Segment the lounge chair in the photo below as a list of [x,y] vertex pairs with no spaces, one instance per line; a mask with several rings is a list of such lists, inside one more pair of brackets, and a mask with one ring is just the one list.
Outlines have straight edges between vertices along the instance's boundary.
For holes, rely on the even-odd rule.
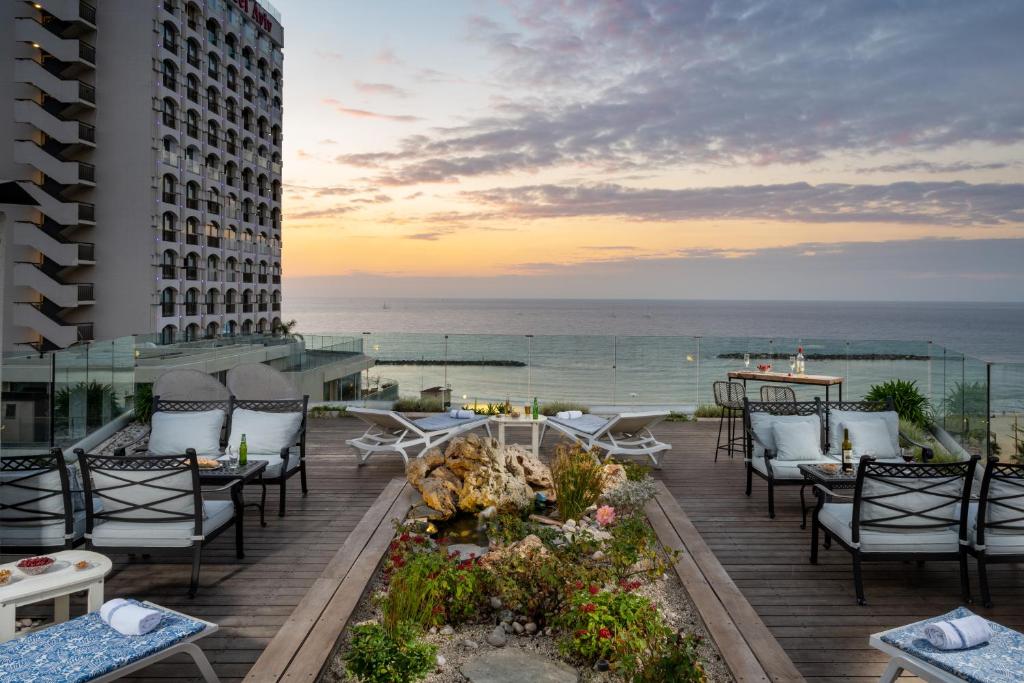
[[1024,464],[1000,463],[997,457],[993,456],[988,459],[982,478],[978,504],[972,503],[968,531],[970,543],[967,551],[977,559],[979,580],[984,605],[989,608],[992,604],[986,565],[994,563],[1024,563]]
[[217,631],[218,626],[145,601],[144,606],[164,612],[160,624],[152,631],[142,636],[125,636],[103,622],[98,612],[93,612],[4,643],[0,645],[0,680],[24,683],[76,683],[113,681],[174,655],[184,653],[192,657],[206,683],[217,683],[218,678],[196,641]]
[[359,451],[359,465],[364,464],[371,455],[378,452],[399,453],[407,465],[411,457],[421,457],[427,450],[440,445],[457,436],[482,426],[486,427],[490,436],[488,417],[483,415],[472,418],[454,418],[446,414],[436,414],[416,419],[410,419],[395,411],[354,407],[349,407],[348,413],[358,418],[368,425],[367,430],[359,437],[345,441]]
[[1024,634],[988,620],[993,635],[986,644],[959,650],[940,650],[932,646],[923,636],[925,626],[933,622],[953,620],[971,616],[971,612],[962,606],[946,614],[871,635],[869,644],[892,658],[879,680],[882,683],[893,683],[905,671],[916,675],[924,680],[945,683],[962,683],[969,680],[978,683],[1007,683],[1020,680],[1020,674],[1024,669]]
[[[970,600],[967,567],[967,554],[970,489],[977,456],[967,461],[939,464],[880,462],[867,455],[859,461],[855,488],[852,496],[823,488],[813,515],[810,563],[817,564],[819,532],[825,531],[826,548],[832,538],[851,554],[857,603],[865,606],[861,565],[863,561],[942,560],[959,561],[962,597],[966,601]],[[843,502],[825,502],[826,497]]]
[[614,456],[648,456],[656,468],[661,468],[657,454],[671,449],[671,445],[659,442],[649,429],[668,417],[669,413],[664,411],[651,412],[621,413],[604,417],[588,413],[576,418],[567,418],[549,417],[545,424],[574,440],[579,442],[589,450],[596,448],[603,450],[605,459]]

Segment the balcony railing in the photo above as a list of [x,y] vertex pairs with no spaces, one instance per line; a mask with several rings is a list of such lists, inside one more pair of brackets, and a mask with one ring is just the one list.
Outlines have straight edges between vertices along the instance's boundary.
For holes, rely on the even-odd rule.
[[261,284],[266,284],[268,281],[268,275],[264,273],[258,275],[258,282]]
[[79,5],[79,16],[85,21],[91,24],[95,25],[96,21],[96,10],[93,5],[83,0],[80,0]]
[[79,40],[79,57],[84,60],[90,63],[95,64],[96,51],[94,46],[84,41]]
[[176,266],[167,264],[161,265],[161,277],[164,279],[176,279]]
[[266,312],[268,309],[268,304],[264,302],[262,302],[258,304],[258,311],[261,312]]
[[185,280],[198,280],[198,267],[189,267],[187,266],[184,268],[185,272]]
[[91,302],[95,300],[94,293],[94,285],[91,283],[79,283],[77,286],[78,294],[77,298],[80,303],[85,302]]
[[95,142],[95,127],[89,124],[83,122],[79,122],[78,125],[79,132],[78,133],[79,139],[82,140],[93,143]]
[[199,198],[186,198],[186,208],[190,209],[199,210]]
[[279,302],[273,302],[271,306],[272,310],[275,311],[280,311],[281,309],[281,303]]
[[95,247],[93,243],[87,242],[78,242],[78,260],[81,262],[95,262]]
[[243,273],[243,283],[252,283],[253,281],[253,273]]
[[236,304],[234,303],[225,303],[225,312],[229,314],[232,314],[236,312]]
[[95,208],[93,204],[90,203],[78,202],[78,216],[79,220],[89,221],[91,222],[95,220]]
[[185,316],[193,316],[198,315],[198,302],[185,302]]
[[78,162],[79,170],[79,180],[87,182],[95,182],[95,167],[91,164],[84,162]]
[[281,276],[274,274],[276,275],[272,275],[272,284],[280,284],[281,280]]
[[186,243],[192,245],[199,245],[199,235],[190,233],[186,235]]
[[207,246],[214,248],[219,248],[221,244],[221,239],[216,236],[207,236]]
[[173,302],[161,302],[161,316],[166,318],[167,317],[174,317],[175,315],[176,304]]
[[243,303],[242,306],[242,312],[245,313],[252,313],[253,311],[253,304],[251,303]]
[[92,86],[83,82],[79,81],[79,99],[80,99],[91,104],[95,104],[95,88]]

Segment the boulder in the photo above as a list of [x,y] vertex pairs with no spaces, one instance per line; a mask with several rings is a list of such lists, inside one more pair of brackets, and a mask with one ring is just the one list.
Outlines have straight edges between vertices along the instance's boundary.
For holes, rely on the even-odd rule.
[[617,488],[627,480],[627,475],[625,469],[622,465],[614,463],[609,463],[602,466],[604,476],[602,486],[602,494],[605,494]]
[[415,458],[409,462],[406,468],[406,475],[409,482],[414,488],[419,489],[421,483],[427,476],[431,468],[428,464],[425,458]]
[[443,479],[428,476],[419,483],[419,489],[426,505],[441,513],[443,519],[447,519],[455,515],[458,501],[459,489],[456,485]]
[[524,473],[525,479],[532,487],[544,490],[553,489],[553,482],[550,468],[533,455],[532,451],[526,449],[520,446],[511,446],[508,450],[509,457],[514,458]]

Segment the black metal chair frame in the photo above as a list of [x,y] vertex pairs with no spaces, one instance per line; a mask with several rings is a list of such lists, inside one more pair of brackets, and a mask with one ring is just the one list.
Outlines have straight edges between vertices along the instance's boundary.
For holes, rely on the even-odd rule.
[[[1018,464],[1000,463],[997,457],[992,456],[988,460],[981,484],[976,522],[975,544],[969,547],[968,552],[977,560],[980,587],[985,607],[992,607],[992,603],[986,565],[994,563],[1015,563],[1024,562],[1024,553],[1010,554],[987,554],[985,546],[985,533],[991,530],[1008,530],[1024,536],[1024,465]],[[990,522],[987,518],[989,505],[1000,508],[1017,517],[997,522]],[[993,480],[1015,487],[1018,492],[992,497],[990,489]]]
[[[764,456],[767,474],[753,468],[753,455],[754,435],[750,416],[752,412],[761,412],[776,415],[819,415],[819,423],[824,422],[821,416],[820,401],[795,402],[753,402],[745,398],[744,402],[743,421],[745,438],[746,462],[746,495],[750,496],[752,492],[752,479],[754,475],[766,480],[768,487],[768,505],[770,518],[775,519],[774,492],[775,486],[806,486],[805,480],[775,478],[771,462],[777,454],[771,449],[765,449]],[[822,442],[824,442],[824,427],[820,424]]]
[[[726,451],[732,459],[738,450],[742,451],[745,441],[742,434],[737,435],[736,431],[735,419],[742,416],[742,408],[732,407],[721,401],[715,396],[716,405],[721,409],[715,455],[716,463],[720,451]],[[713,389],[720,385],[735,385],[742,388],[742,384],[738,382],[726,381],[717,381],[713,383]],[[727,435],[726,442],[722,442],[722,436],[723,426],[725,426]]]
[[[301,411],[302,417],[295,443],[291,446],[282,448],[280,455],[282,459],[280,474],[275,477],[263,476],[249,484],[262,486],[260,509],[265,509],[268,484],[279,486],[279,517],[284,517],[286,513],[286,481],[298,473],[300,477],[302,494],[306,497],[308,490],[305,456],[306,452],[306,437],[308,404],[309,396],[305,395],[300,399],[276,399],[272,400],[252,399],[233,399],[233,407],[254,411],[280,413],[297,412]],[[291,447],[299,447],[299,466],[289,471],[288,466]]]
[[[203,531],[203,492],[200,486],[196,451],[189,449],[184,455],[158,456],[110,456],[86,454],[79,449],[78,453],[86,495],[86,537],[90,538],[97,523],[122,521],[140,525],[153,524],[179,523],[191,520],[194,525],[193,536],[203,540],[193,540],[189,546],[168,547],[102,546],[102,551],[119,551],[129,553],[172,553],[192,547],[192,570],[188,596],[193,598],[197,592],[201,562],[202,548],[219,536],[224,530],[233,525],[235,529],[236,557],[244,558],[242,521],[236,513],[232,523],[225,524],[205,535]],[[138,504],[120,500],[114,490],[121,488],[147,486],[158,492],[151,502]],[[177,488],[159,482],[181,473],[187,467],[191,475],[191,488]],[[191,514],[164,509],[163,505],[189,496],[193,497],[193,510]],[[95,489],[92,474],[93,470],[102,470],[106,476],[121,480],[126,483]],[[151,478],[141,481],[118,477],[113,471],[155,472]],[[114,501],[128,506],[117,510],[94,510],[94,496],[102,500]],[[152,513],[153,517],[141,518],[130,516],[130,512],[142,510]],[[233,482],[217,491],[226,489],[238,484]]]
[[[962,596],[965,601],[971,601],[967,567],[968,524],[970,493],[977,456],[967,461],[940,464],[881,462],[870,456],[864,456],[859,463],[853,497],[826,490],[819,497],[812,518],[810,564],[817,564],[818,554],[819,529],[825,532],[825,547],[830,548],[832,539],[851,554],[857,604],[867,605],[863,588],[862,563],[866,561],[909,561],[946,560],[959,562]],[[959,545],[957,552],[892,552],[864,551],[859,547],[861,530],[899,530],[918,531],[948,528],[958,522]],[[851,544],[820,526],[819,515],[827,497],[852,499]],[[905,509],[890,500],[902,494],[895,491],[866,497],[863,491],[865,479],[879,479],[908,493],[926,491],[940,499],[947,500],[924,510],[914,511]],[[893,512],[886,517],[868,521],[859,519],[864,501]],[[960,502],[959,522],[932,513],[956,501]],[[961,492],[956,496],[933,491],[937,487],[957,478],[962,479]],[[935,478],[941,481],[919,488],[899,485],[893,480]],[[907,522],[912,519],[922,519],[927,521],[915,524]]]
[[[24,476],[0,481],[0,486],[38,493],[38,496],[14,505],[0,504],[0,522],[38,522],[42,524],[63,521],[65,542],[61,545],[52,547],[60,549],[71,549],[84,542],[84,538],[74,540],[74,516],[68,469],[61,448],[51,448],[49,453],[8,456],[0,457],[0,472],[7,473],[26,472]],[[26,507],[60,495],[63,506],[63,513],[38,511]],[[61,486],[59,490],[39,486],[39,482],[29,481],[57,470]],[[50,546],[16,546],[4,544],[4,553],[37,553]]]

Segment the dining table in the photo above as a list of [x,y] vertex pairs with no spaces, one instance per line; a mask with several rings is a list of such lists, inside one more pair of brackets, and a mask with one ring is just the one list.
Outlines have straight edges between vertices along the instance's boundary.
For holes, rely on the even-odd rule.
[[769,370],[737,370],[728,372],[729,379],[742,380],[744,388],[744,395],[746,391],[746,385],[748,381],[758,381],[762,382],[820,386],[824,387],[826,403],[830,400],[830,389],[835,385],[838,389],[838,400],[842,402],[842,389],[844,378],[839,376],[777,372]]

